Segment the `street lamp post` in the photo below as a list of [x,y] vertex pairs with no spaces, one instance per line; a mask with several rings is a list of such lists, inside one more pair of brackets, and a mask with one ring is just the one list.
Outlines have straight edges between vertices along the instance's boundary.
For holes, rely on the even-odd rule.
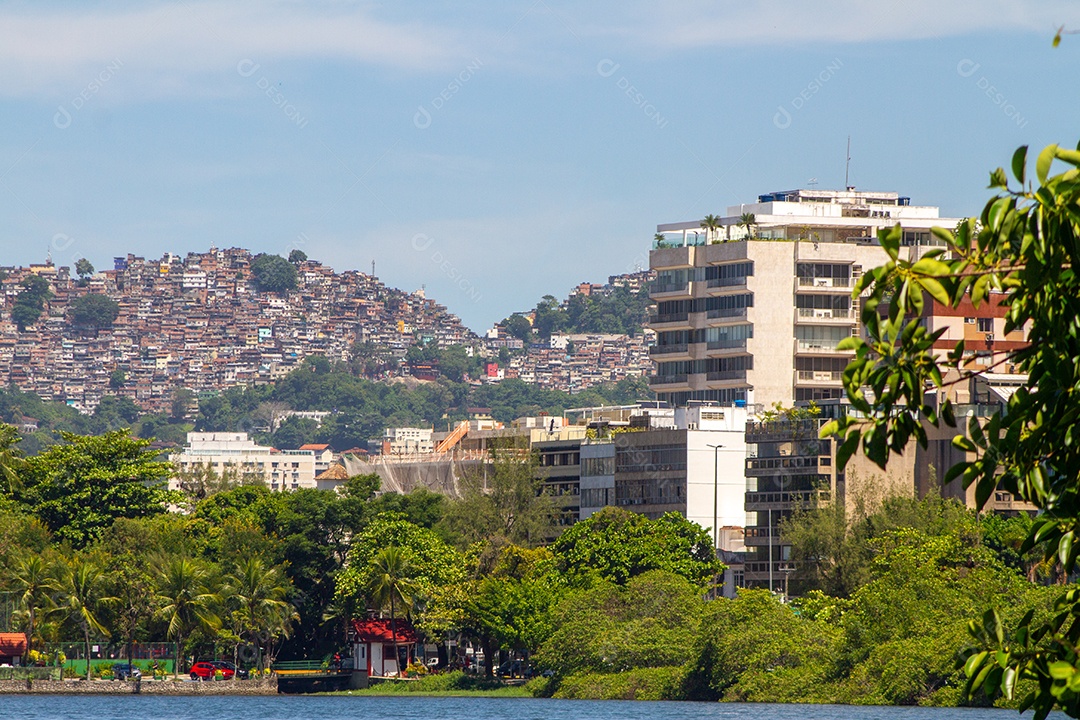
[[718,534],[718,455],[719,449],[723,448],[722,444],[707,446],[714,449],[714,512],[713,523],[714,545],[714,551],[719,549]]

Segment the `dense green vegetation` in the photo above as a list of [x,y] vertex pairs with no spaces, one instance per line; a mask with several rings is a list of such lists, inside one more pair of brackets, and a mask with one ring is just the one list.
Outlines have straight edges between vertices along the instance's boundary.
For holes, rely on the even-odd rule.
[[[954,229],[933,228],[941,245],[910,260],[902,258],[900,226],[878,233],[889,262],[862,275],[852,294],[862,297],[863,335],[844,340],[839,347],[856,353],[844,374],[845,393],[859,414],[832,422],[824,431],[843,439],[840,464],[859,447],[881,467],[913,441],[927,444],[927,425],[958,428],[952,443],[967,456],[946,472],[945,480],[960,479],[981,506],[1000,488],[1042,510],[1028,528],[1016,555],[1038,547],[1045,559],[1056,559],[1065,575],[1073,573],[1080,553],[1080,495],[1077,480],[1080,475],[1080,416],[1076,396],[1080,374],[1080,196],[1080,151],[1049,145],[1037,155],[1034,179],[1028,176],[1028,147],[1020,147],[1011,158],[1012,181],[1001,167],[990,173],[990,188],[995,191],[978,218],[967,218]],[[1052,619],[1037,613],[1017,616],[1010,604],[989,598],[967,610],[974,623],[965,668],[969,688],[1018,699],[1041,719],[1055,707],[1080,717],[1080,592],[1074,588],[1058,597]],[[939,345],[944,329],[930,333],[919,321],[928,298],[948,307],[989,303],[1005,309],[1003,332],[1024,331],[1027,342],[1005,347],[992,357],[992,369],[1009,363],[1027,379],[989,418],[969,417],[966,428],[957,427],[951,388],[987,371],[971,365],[962,339],[946,354]],[[1051,176],[1055,162],[1069,167]]]
[[92,293],[75,298],[70,305],[70,320],[74,326],[95,329],[111,327],[119,315],[119,304],[107,295],[96,293]]
[[[19,424],[24,417],[37,420],[39,431],[25,434],[22,450],[30,456],[59,441],[61,432],[96,434],[127,427],[137,436],[183,445],[188,430],[252,432],[258,440],[289,449],[308,442],[327,442],[340,449],[363,446],[369,438],[380,438],[385,427],[426,425],[442,428],[468,417],[468,408],[488,407],[495,418],[506,423],[523,415],[560,414],[565,408],[630,403],[649,396],[644,378],[632,378],[572,394],[540,388],[512,378],[496,385],[474,386],[445,377],[435,382],[416,384],[376,382],[355,376],[346,366],[333,367],[322,358],[313,358],[274,386],[238,387],[200,398],[197,412],[191,412],[190,391],[179,390],[169,414],[146,414],[127,396],[105,396],[90,417],[62,403],[42,401],[37,395],[13,388],[0,389],[0,422]],[[278,423],[274,420],[287,410],[336,411],[320,425],[311,419],[290,418]],[[462,359],[459,373],[473,372],[462,349],[446,348],[440,357]],[[127,382],[122,374],[114,377],[117,390]],[[277,425],[272,434],[256,429],[270,427],[273,419]],[[445,365],[452,372],[453,360]]]
[[296,289],[298,273],[295,265],[289,260],[278,255],[270,254],[260,254],[253,259],[250,267],[257,290],[261,292],[278,293],[285,293]]
[[608,294],[601,293],[586,295],[574,293],[563,303],[551,295],[545,295],[534,308],[532,324],[523,314],[513,314],[502,322],[507,333],[526,342],[539,338],[548,338],[554,333],[618,333],[633,336],[638,334],[646,321],[650,300],[647,287],[635,292],[626,287],[618,287]]
[[[538,675],[526,686],[535,695],[586,697],[957,705],[963,702],[964,676],[953,658],[966,647],[968,618],[995,604],[1004,623],[1016,623],[1029,611],[1035,623],[1050,619],[1058,588],[1028,580],[1060,578],[1060,574],[1016,545],[1033,520],[982,517],[949,500],[890,498],[875,506],[827,507],[794,515],[785,529],[800,552],[821,562],[806,564],[792,582],[806,591],[790,604],[764,590],[742,590],[734,600],[716,596],[719,565],[711,555],[709,532],[673,514],[655,520],[609,507],[553,539],[553,505],[538,490],[528,458],[510,452],[497,458],[488,475],[488,492],[452,500],[427,493],[378,495],[378,477],[353,477],[340,492],[309,490],[280,493],[223,479],[194,490],[165,491],[160,484],[170,471],[147,450],[147,443],[118,432],[99,437],[73,437],[35,457],[21,458],[12,427],[0,432],[0,588],[14,599],[12,622],[40,650],[44,641],[121,642],[156,640],[176,643],[187,657],[320,658],[342,646],[346,620],[371,611],[411,624],[434,645],[455,636],[483,650],[489,672],[511,653]],[[458,674],[417,684],[417,691],[462,692],[490,687]]]

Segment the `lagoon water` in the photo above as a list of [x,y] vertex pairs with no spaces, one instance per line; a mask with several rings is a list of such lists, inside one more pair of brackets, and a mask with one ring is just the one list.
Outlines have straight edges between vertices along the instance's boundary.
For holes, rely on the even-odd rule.
[[81,696],[7,696],[0,696],[0,716],[6,720],[402,720],[728,720],[1008,720],[1021,717],[1014,711],[986,709],[952,709],[905,707],[858,707],[838,706],[598,701],[573,701],[526,699],[387,697],[316,697],[294,696],[249,697]]

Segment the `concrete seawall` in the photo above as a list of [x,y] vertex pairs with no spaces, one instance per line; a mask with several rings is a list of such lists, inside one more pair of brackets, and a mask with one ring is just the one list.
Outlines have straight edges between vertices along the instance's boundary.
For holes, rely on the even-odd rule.
[[99,680],[88,681],[84,679],[59,681],[55,680],[0,680],[0,695],[9,694],[101,694],[116,695],[129,694],[156,695],[277,695],[277,678],[263,680],[226,681],[206,682],[181,682],[144,680],[138,683],[117,681]]

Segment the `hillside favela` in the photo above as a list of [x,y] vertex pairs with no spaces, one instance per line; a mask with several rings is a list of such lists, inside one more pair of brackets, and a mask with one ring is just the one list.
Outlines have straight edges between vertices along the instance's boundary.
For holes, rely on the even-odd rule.
[[622,720],[653,712],[683,718],[914,720],[1080,717],[1080,587],[1080,403],[1080,153],[1067,77],[1080,63],[1077,8],[1018,1],[995,6],[910,4],[903,11],[826,2],[820,9],[552,2],[423,9],[348,3],[171,3],[0,8],[0,62],[10,66],[0,154],[0,705],[17,717],[75,720],[116,716],[397,718],[404,715]]

